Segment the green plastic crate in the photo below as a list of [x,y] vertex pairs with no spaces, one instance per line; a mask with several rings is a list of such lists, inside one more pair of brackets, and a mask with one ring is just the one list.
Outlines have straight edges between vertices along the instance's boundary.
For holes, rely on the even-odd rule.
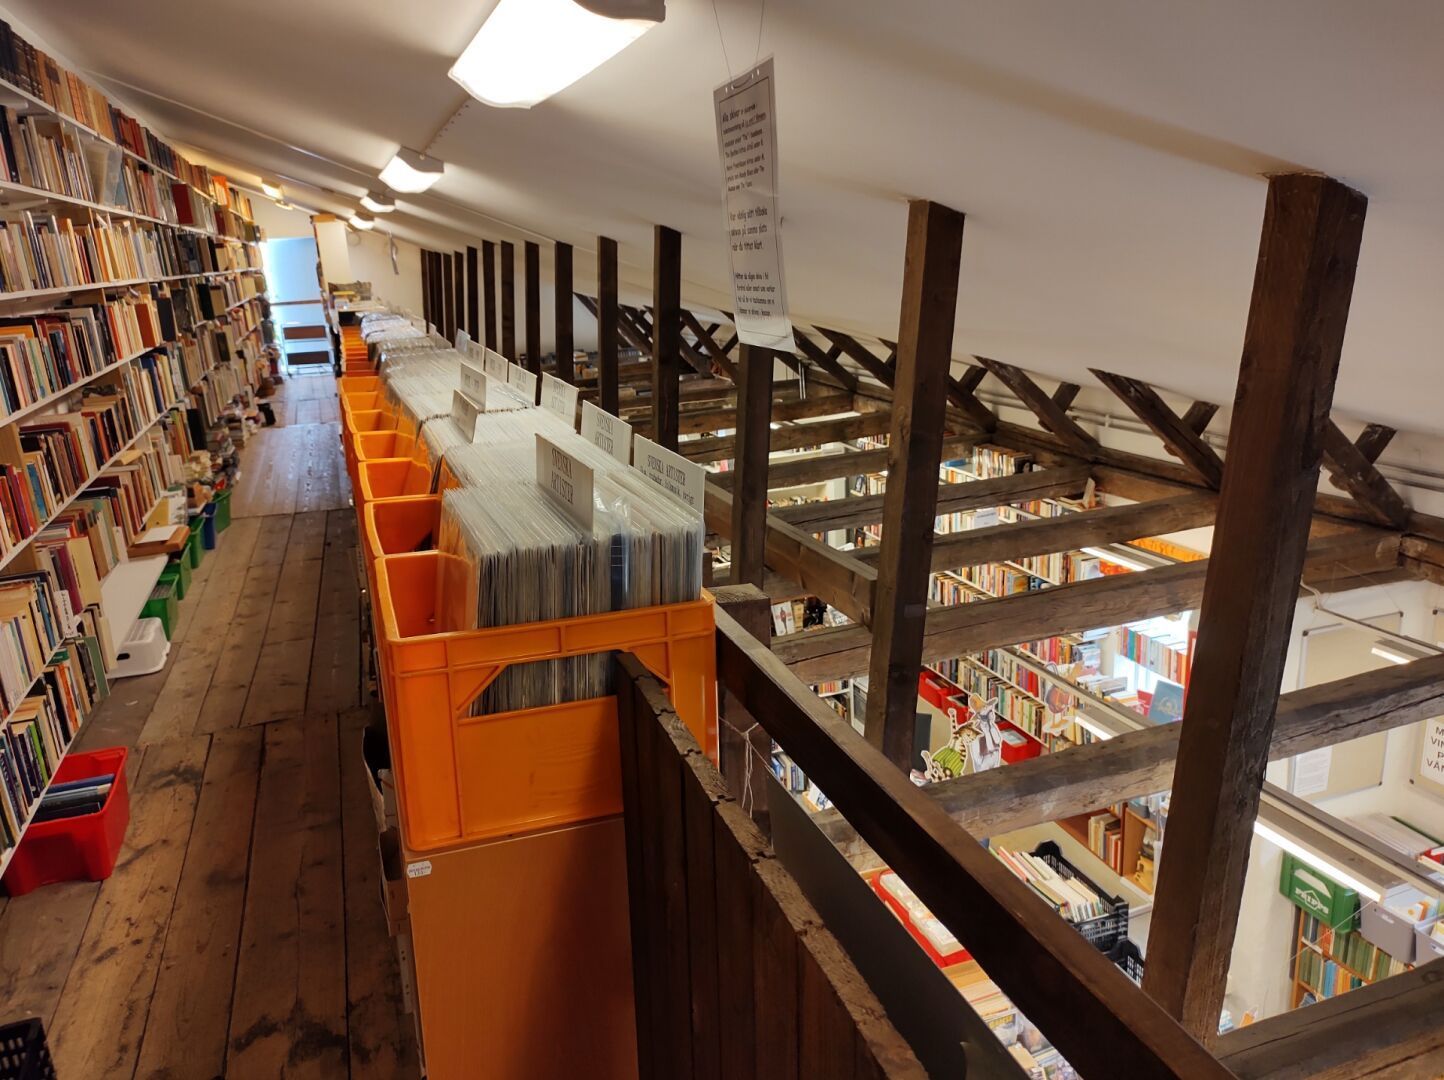
[[185,548],[185,554],[193,570],[200,566],[204,553],[203,539],[202,534],[205,522],[204,516],[200,516],[191,522],[189,527],[190,535]]
[[217,532],[223,531],[231,525],[231,503],[232,489],[228,488],[216,494],[213,500],[216,504],[215,519],[215,528]]
[[162,622],[167,639],[171,639],[177,624],[179,612],[176,592],[171,584],[161,580],[153,589],[141,612],[141,618],[159,618]]
[[[166,569],[161,575],[164,580],[168,575],[175,580],[177,587],[177,598],[183,600],[190,591],[193,573],[186,548],[183,547],[180,552],[170,556]],[[190,541],[187,536],[187,546]]]

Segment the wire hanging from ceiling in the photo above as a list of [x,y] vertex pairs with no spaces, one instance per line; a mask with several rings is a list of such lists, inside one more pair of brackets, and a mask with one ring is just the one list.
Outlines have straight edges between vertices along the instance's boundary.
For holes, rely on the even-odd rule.
[[[712,0],[712,6],[718,34],[719,44],[723,57],[728,80],[734,79],[735,75],[725,43],[725,35],[722,28],[717,0]],[[754,54],[753,67],[755,67],[760,59],[763,30],[765,22],[766,0],[760,0],[756,46]]]

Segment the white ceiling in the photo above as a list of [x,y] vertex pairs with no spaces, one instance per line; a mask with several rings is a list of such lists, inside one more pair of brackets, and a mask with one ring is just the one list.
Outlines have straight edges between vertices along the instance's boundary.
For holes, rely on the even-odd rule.
[[[1104,367],[1225,404],[1232,399],[1269,170],[1323,170],[1365,191],[1371,201],[1337,397],[1341,411],[1420,432],[1443,433],[1444,302],[1444,5],[1426,0],[1213,0],[1205,5],[1145,0],[908,0],[767,0],[760,49],[776,56],[786,259],[794,318],[892,337],[898,314],[906,198],[929,197],[968,212],[955,347],[1086,384],[1088,366]],[[173,0],[6,0],[16,20],[97,76],[165,133],[225,161],[359,195],[398,143],[431,150],[449,163],[435,194],[405,199],[393,225],[403,237],[456,246],[471,237],[561,239],[577,245],[578,287],[588,287],[596,233],[620,240],[625,277],[642,296],[649,282],[653,222],[683,231],[685,297],[694,304],[727,304],[711,89],[726,76],[718,23],[734,68],[753,61],[761,0],[671,1],[666,22],[602,69],[532,111],[495,110],[467,100],[444,73],[491,7],[493,0],[252,0],[242,5]],[[338,200],[287,183],[299,202],[340,207]]]

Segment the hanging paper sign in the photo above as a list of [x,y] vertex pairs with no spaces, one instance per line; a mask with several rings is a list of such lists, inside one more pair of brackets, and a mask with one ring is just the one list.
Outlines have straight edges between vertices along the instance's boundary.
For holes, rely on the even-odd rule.
[[631,464],[632,436],[632,426],[588,401],[584,401],[582,405],[580,431],[582,437],[624,464]]
[[570,427],[574,427],[576,423],[576,410],[578,395],[577,387],[549,374],[543,374],[542,379],[542,407],[556,415]]
[[725,83],[713,91],[736,329],[740,341],[747,345],[792,350],[794,334],[788,313],[781,243],[773,58],[767,58],[742,77]]
[[536,437],[537,483],[556,499],[583,528],[588,530],[592,527],[594,514],[593,493],[594,478],[592,469],[539,433]]
[[474,438],[477,417],[484,411],[484,406],[468,397],[462,390],[454,390],[451,412],[451,419],[458,429],[466,442],[471,442]]
[[516,388],[517,392],[527,400],[527,404],[536,405],[536,376],[519,364],[508,364],[506,371],[506,381]]
[[508,381],[507,376],[508,362],[502,355],[491,349],[484,349],[483,366],[485,371],[488,376],[504,382]]
[[634,466],[650,479],[700,513],[703,511],[705,496],[705,471],[701,465],[691,461],[641,436],[636,436],[634,440],[635,447]]
[[485,411],[487,396],[487,377],[481,368],[463,357],[459,363],[459,383],[461,390],[475,401],[483,411]]

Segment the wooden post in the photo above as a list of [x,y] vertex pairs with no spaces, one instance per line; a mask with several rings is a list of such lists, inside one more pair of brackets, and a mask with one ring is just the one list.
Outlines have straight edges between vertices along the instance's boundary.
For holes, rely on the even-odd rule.
[[597,306],[598,342],[599,407],[612,415],[619,415],[618,303],[618,250],[616,240],[603,236],[598,236],[598,289]]
[[473,341],[478,341],[480,336],[479,321],[479,264],[477,247],[469,245],[466,250],[466,329]]
[[433,322],[431,287],[431,251],[421,248],[420,253],[421,287],[422,293],[422,312],[423,322]]
[[1200,624],[1172,791],[1172,803],[1149,938],[1144,988],[1202,1042],[1215,1040],[1240,903],[1317,488],[1324,436],[1342,347],[1367,202],[1363,195],[1328,177],[1291,175],[1271,178],[1219,499],[1219,508],[1202,600]]
[[744,345],[742,349],[740,379],[736,411],[736,449],[734,466],[738,474],[732,492],[731,545],[731,583],[761,586],[764,578],[764,558],[767,529],[767,510],[773,355],[769,349]]
[[956,304],[964,214],[933,202],[916,199],[910,203],[897,362],[893,377],[894,399],[891,421],[881,549],[873,610],[873,628],[866,738],[905,772],[911,767],[938,485]]
[[517,358],[515,326],[515,267],[514,246],[509,242],[502,241],[500,245],[501,263],[501,353],[510,361],[515,362]]
[[554,288],[556,377],[568,383],[575,383],[575,376],[573,359],[574,349],[573,314],[574,307],[573,288],[573,252],[571,244],[556,242],[554,248]]
[[524,244],[525,296],[525,326],[526,366],[528,370],[539,376],[542,370],[541,353],[539,255],[539,244],[529,241]]
[[676,230],[660,225],[654,227],[654,296],[653,363],[652,440],[674,451],[678,448],[681,357],[681,319],[680,315],[681,235]]
[[483,264],[483,318],[484,344],[486,348],[496,350],[498,342],[497,329],[496,262],[495,242],[485,239],[482,244]]
[[461,252],[456,250],[453,254],[453,282],[454,286],[453,301],[454,322],[452,329],[452,338],[454,343],[456,333],[460,330],[465,329],[466,324],[465,273],[465,255]]
[[[720,769],[735,800],[746,807],[756,820],[766,813],[768,788],[765,775],[761,773],[771,756],[771,736],[755,720],[737,698],[720,686],[722,722],[719,726],[719,749]],[[771,641],[771,612],[768,597],[756,585],[730,584],[713,588],[713,596],[718,608],[727,612],[743,628],[765,645]],[[754,751],[760,758],[752,761],[752,781],[749,795],[746,781],[748,755]]]
[[455,301],[453,257],[449,254],[443,254],[441,258],[442,262],[442,273],[441,277],[442,291],[441,301],[443,314],[442,325],[442,333],[449,342],[454,341],[455,333]]

